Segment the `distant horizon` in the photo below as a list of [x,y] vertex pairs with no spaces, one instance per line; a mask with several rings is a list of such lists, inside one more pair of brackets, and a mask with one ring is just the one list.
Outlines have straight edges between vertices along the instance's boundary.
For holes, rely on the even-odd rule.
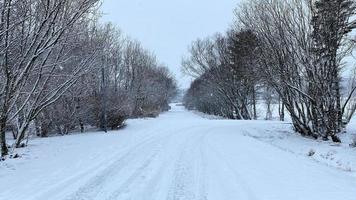
[[218,0],[198,0],[194,1],[186,0],[175,0],[171,1],[159,0],[148,1],[140,0],[123,1],[111,0],[104,0],[101,10],[103,13],[103,22],[110,22],[121,29],[127,35],[142,42],[144,47],[155,53],[159,61],[167,65],[171,72],[177,80],[179,88],[185,89],[189,88],[192,78],[185,75],[181,72],[181,57],[187,53],[187,49],[191,42],[199,38],[204,38],[219,32],[225,32],[231,25],[233,21],[233,10],[238,4],[239,0],[230,0],[222,2]]

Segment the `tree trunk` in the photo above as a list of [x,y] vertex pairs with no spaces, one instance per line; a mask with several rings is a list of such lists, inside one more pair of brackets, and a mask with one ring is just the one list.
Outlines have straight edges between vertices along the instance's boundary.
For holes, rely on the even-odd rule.
[[271,104],[268,100],[267,104],[266,119],[267,120],[272,120],[272,113],[271,108]]
[[343,127],[343,120],[341,104],[341,98],[340,89],[340,85],[339,81],[336,81],[335,85],[336,89],[336,99],[337,103],[336,101],[337,106],[336,104],[337,114],[337,132],[341,132]]
[[21,144],[25,137],[25,134],[27,130],[30,123],[31,122],[26,121],[24,122],[22,123],[24,123],[19,130],[19,132],[16,139],[15,146],[16,148],[20,148],[21,146]]
[[83,133],[84,133],[85,130],[83,121],[80,119],[80,123],[79,121],[80,125],[80,132]]
[[6,142],[6,118],[2,117],[0,120],[0,135],[1,151],[1,157],[3,157],[7,155],[8,154],[8,150]]
[[253,119],[256,120],[257,120],[257,114],[256,101],[257,103],[256,98],[256,90],[254,85],[253,87]]
[[279,113],[280,121],[285,121],[285,106],[283,102],[282,103],[280,98],[279,100]]
[[[102,108],[101,109],[101,121],[100,119],[101,127],[102,131],[107,132],[107,103],[106,84],[105,70],[105,66],[106,65],[102,64],[101,71],[102,78],[101,99]],[[107,63],[105,62],[104,62],[105,64]]]

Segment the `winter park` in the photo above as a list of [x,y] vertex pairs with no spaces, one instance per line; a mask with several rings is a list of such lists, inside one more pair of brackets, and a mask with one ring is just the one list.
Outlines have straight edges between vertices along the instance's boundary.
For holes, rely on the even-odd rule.
[[0,0],[0,200],[356,200],[356,0],[150,0]]

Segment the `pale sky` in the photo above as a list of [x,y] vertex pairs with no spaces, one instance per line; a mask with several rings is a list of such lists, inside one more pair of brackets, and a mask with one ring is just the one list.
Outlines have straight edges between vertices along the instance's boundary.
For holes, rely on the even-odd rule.
[[116,25],[126,34],[132,38],[141,41],[144,47],[154,52],[159,60],[169,66],[170,71],[175,75],[181,88],[188,88],[190,83],[190,78],[184,77],[181,71],[181,58],[187,52],[187,48],[194,39],[211,35],[217,32],[223,32],[229,28],[233,20],[233,10],[237,5],[239,0],[103,0],[102,12],[104,12],[103,21],[107,22],[109,21]]

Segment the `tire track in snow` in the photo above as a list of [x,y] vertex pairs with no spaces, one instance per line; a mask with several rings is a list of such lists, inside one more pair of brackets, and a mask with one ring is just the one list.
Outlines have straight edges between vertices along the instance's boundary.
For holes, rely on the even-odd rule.
[[[96,196],[98,196],[100,191],[101,191],[105,184],[105,182],[109,182],[110,179],[114,178],[116,174],[120,173],[123,168],[128,166],[126,164],[131,161],[130,158],[136,158],[135,154],[146,153],[148,152],[142,151],[142,148],[148,147],[152,147],[154,143],[162,137],[155,138],[157,137],[153,136],[146,139],[127,151],[126,153],[111,164],[92,178],[83,186],[78,189],[75,193],[67,197],[66,200],[89,200],[96,199]],[[152,156],[148,156],[148,161]]]
[[[130,190],[130,186],[137,180],[142,181],[140,178],[143,173],[147,173],[146,170],[160,151],[159,150],[166,138],[169,138],[175,135],[179,134],[185,130],[188,130],[192,127],[187,127],[176,130],[173,134],[162,135],[158,134],[152,136],[135,146],[114,162],[104,169],[104,170],[97,174],[84,185],[81,187],[74,193],[66,198],[66,200],[92,200],[96,199],[100,195],[104,196],[108,200],[117,199],[126,192],[127,194]],[[132,166],[136,168],[132,174],[127,177],[121,177],[125,179],[122,184],[119,185],[117,189],[106,194],[102,194],[101,191],[104,189],[105,183],[110,183],[112,179],[116,178],[124,168],[131,167],[130,165],[138,163],[143,163],[139,167]],[[153,150],[153,152],[147,156],[145,156],[143,161],[141,162],[140,161],[142,154],[146,154]],[[137,159],[135,160],[139,162],[133,162],[130,158]],[[151,130],[149,134],[158,130]]]
[[198,189],[199,191],[200,196],[199,200],[208,200],[207,185],[207,179],[206,181],[207,173],[207,168],[208,162],[207,164],[207,159],[206,155],[204,151],[204,148],[206,144],[206,141],[205,141],[208,134],[204,134],[202,138],[201,137],[201,141],[199,144],[200,161],[199,165],[202,166],[202,170],[200,172],[200,184]]
[[[63,192],[67,191],[64,189],[70,189],[72,186],[82,188],[83,184],[79,185],[82,178],[87,176],[90,177],[87,182],[91,181],[97,177],[110,166],[114,165],[123,160],[125,155],[133,151],[139,147],[147,143],[156,138],[158,134],[151,134],[157,132],[158,129],[153,129],[149,133],[145,133],[145,137],[139,137],[140,141],[133,145],[127,145],[121,150],[113,155],[112,155],[87,169],[82,172],[76,174],[64,180],[63,180],[51,187],[47,190],[41,193],[31,197],[29,199],[35,200],[40,199],[48,199],[49,197],[59,199],[69,199],[74,196],[74,192],[70,195]],[[95,173],[95,171],[99,171],[93,175],[93,171]],[[107,157],[107,154],[103,156]]]
[[[242,194],[243,199],[254,200],[258,200],[258,199],[248,185],[248,184],[241,175],[237,172],[236,171],[237,169],[232,167],[232,166],[229,162],[223,155],[216,147],[212,145],[207,143],[208,150],[209,149],[212,153],[213,154],[209,154],[210,158],[216,159],[214,163],[219,163],[220,166],[213,171],[220,172],[221,172],[224,168],[229,175],[235,177],[234,179],[230,179],[230,180],[234,180],[234,184],[236,185],[236,189],[241,189],[237,191],[243,192],[237,195],[241,197]],[[209,132],[212,133],[212,131]],[[226,176],[226,175],[227,174],[223,175]],[[216,167],[218,166],[213,166]]]
[[[175,164],[175,169],[174,176],[168,195],[167,200],[187,200],[185,199],[194,200],[203,200],[207,199],[207,195],[205,190],[204,169],[205,166],[202,164],[203,160],[201,151],[202,151],[201,141],[204,138],[205,132],[201,131],[201,126],[199,129],[200,135],[196,136],[194,131],[187,133],[188,137],[186,137],[186,141],[184,146],[184,150],[180,153],[179,158]],[[191,136],[197,137],[192,139]]]
[[[160,138],[156,141],[159,141],[158,146],[159,146],[155,152],[150,159],[146,160],[141,166],[137,168],[131,176],[125,181],[113,192],[111,194],[108,198],[105,198],[105,200],[126,199],[136,199],[128,196],[125,199],[125,195],[128,195],[131,191],[130,187],[139,185],[144,183],[141,183],[146,180],[145,184],[146,188],[143,192],[146,192],[146,196],[149,191],[152,196],[153,187],[158,185],[162,171],[168,166],[163,162],[161,163],[161,167],[159,167],[153,175],[149,176],[147,169],[148,169],[151,164],[155,161],[160,153],[162,153],[163,147],[167,142],[169,140],[176,139],[175,136],[179,135],[183,132],[187,130],[191,130],[193,127],[186,127],[176,130],[170,134]],[[142,194],[141,196],[137,197],[142,198]],[[170,131],[172,130],[167,130]],[[166,153],[168,152],[163,152]]]
[[104,199],[107,200],[113,200],[120,199],[118,198],[126,193],[124,192],[128,192],[130,191],[130,187],[134,182],[143,177],[142,175],[144,174],[149,166],[157,156],[158,155],[160,151],[158,149],[154,151],[153,154],[148,157],[148,159],[143,162],[143,164],[138,167],[117,189],[107,198]]

